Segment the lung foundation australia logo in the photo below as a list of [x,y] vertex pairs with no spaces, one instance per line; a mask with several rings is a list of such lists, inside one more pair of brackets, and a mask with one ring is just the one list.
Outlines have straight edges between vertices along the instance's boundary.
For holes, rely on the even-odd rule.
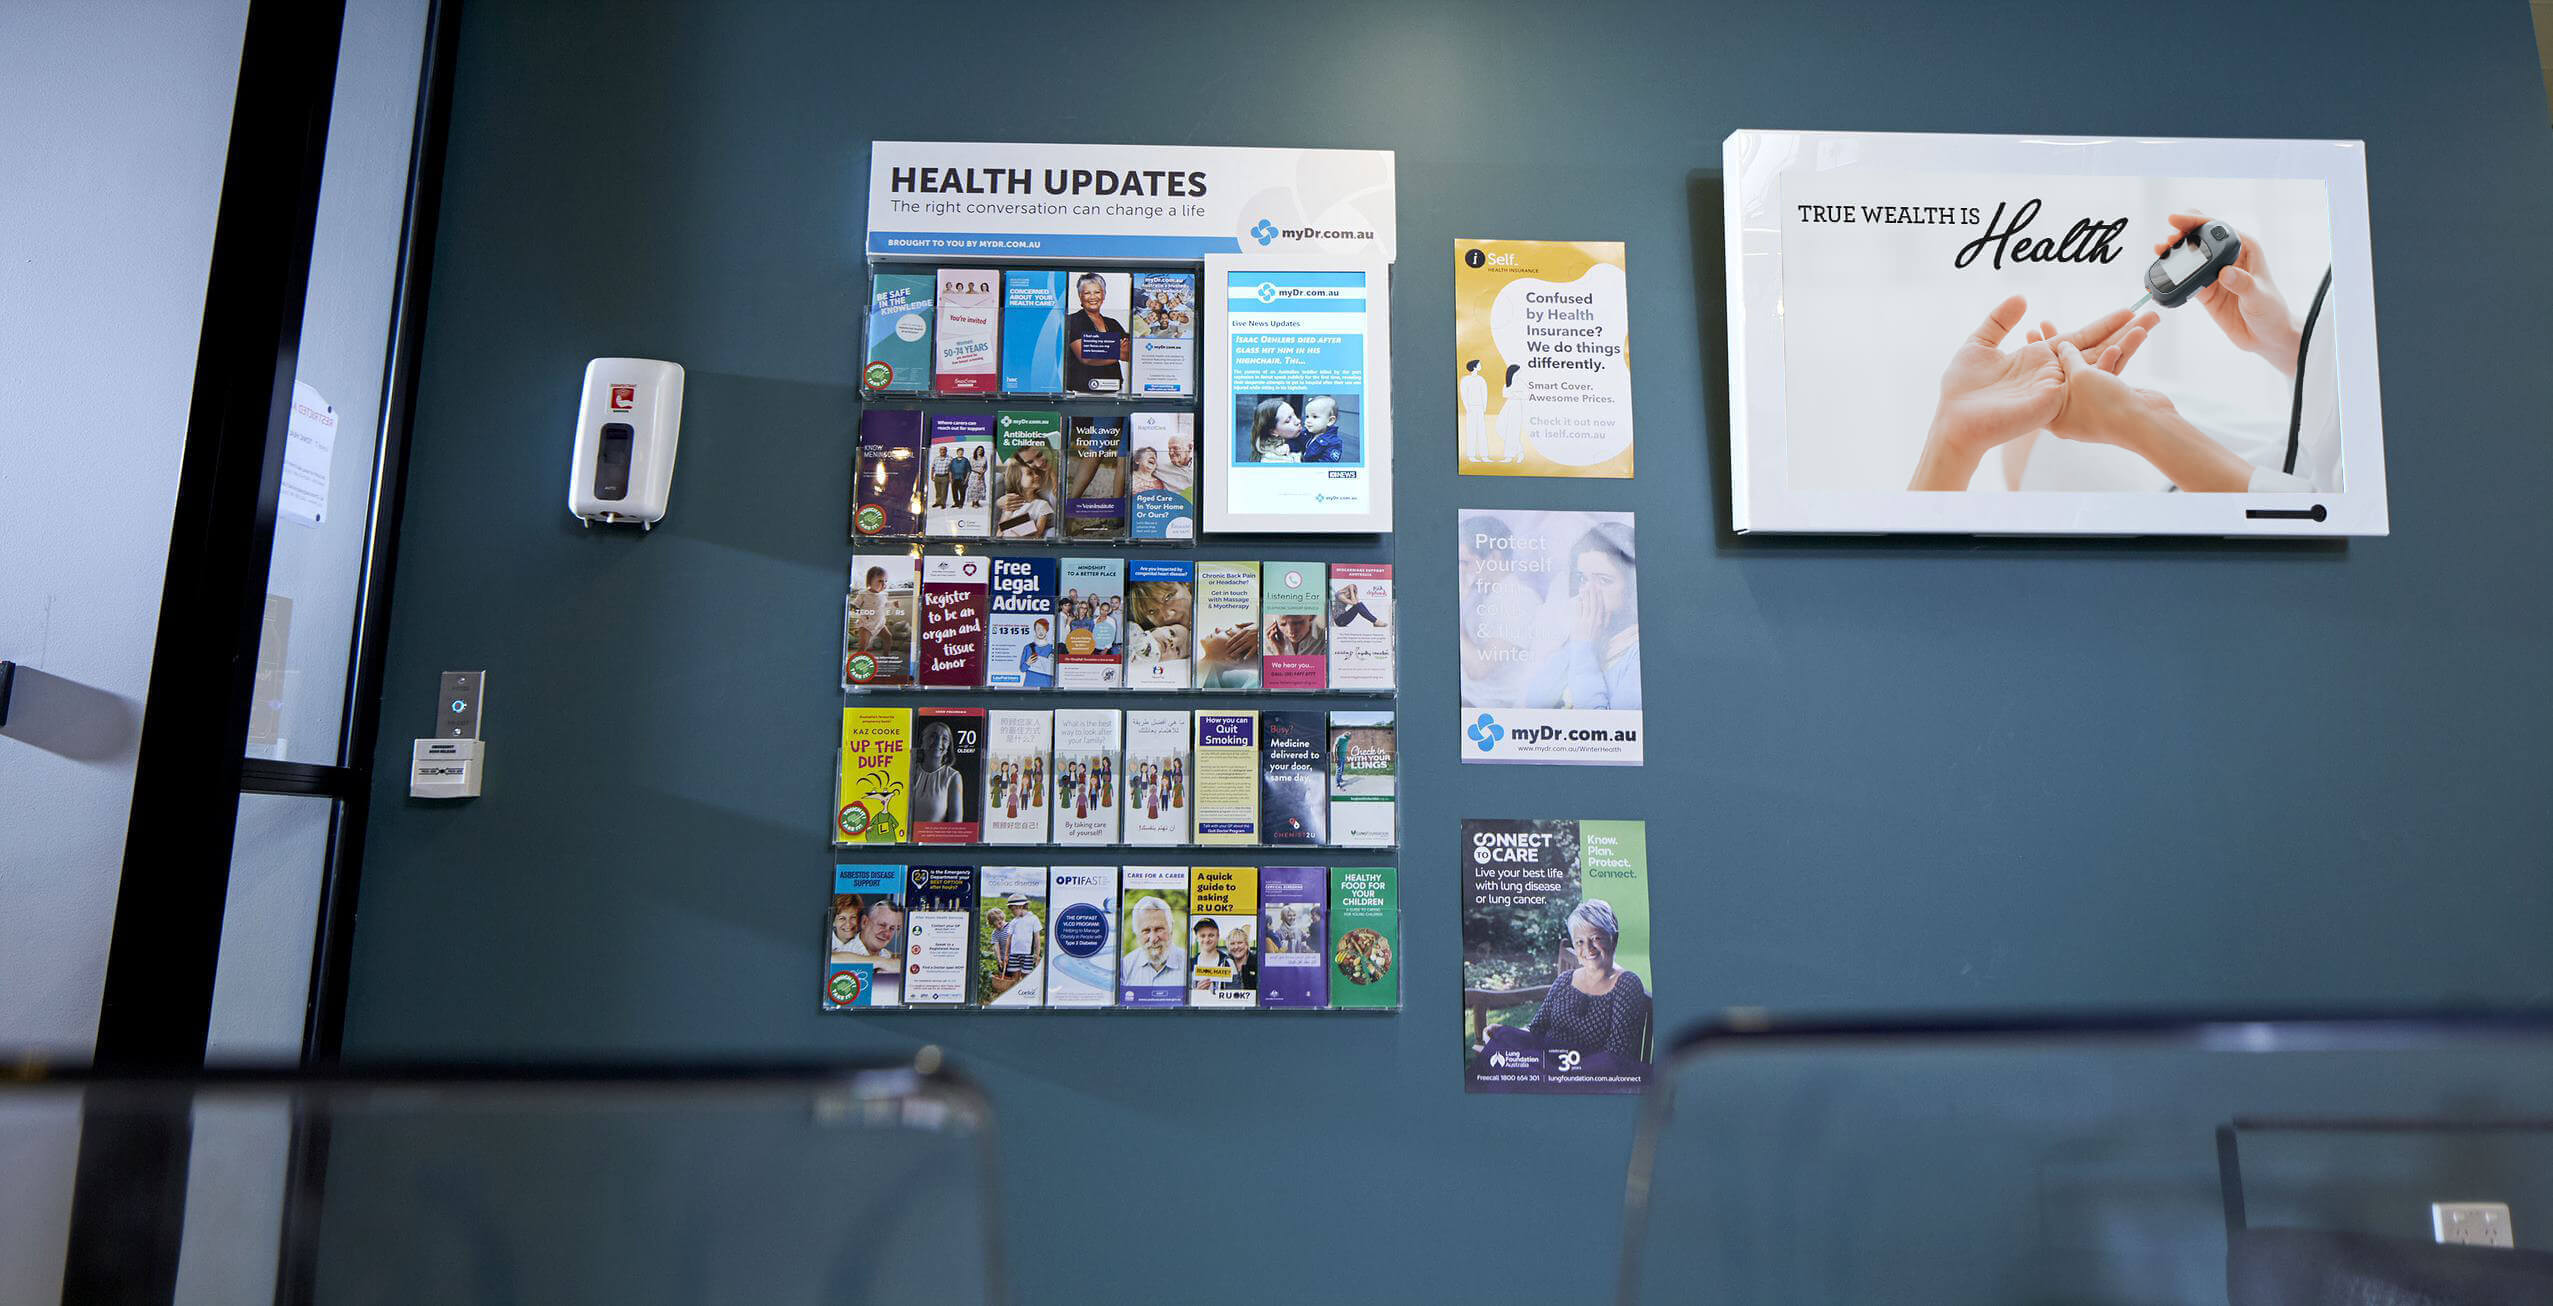
[[1539,1070],[1541,1066],[1541,1053],[1528,1050],[1513,1050],[1509,1051],[1492,1052],[1487,1059],[1487,1067],[1494,1070]]
[[1504,738],[1508,732],[1489,713],[1483,712],[1466,731],[1467,737],[1483,752],[1492,751],[1498,742]]

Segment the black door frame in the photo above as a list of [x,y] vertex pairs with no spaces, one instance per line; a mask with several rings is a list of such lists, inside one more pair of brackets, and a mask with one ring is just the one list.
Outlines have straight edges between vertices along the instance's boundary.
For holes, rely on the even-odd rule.
[[[429,0],[385,355],[381,414],[335,765],[267,761],[245,757],[284,452],[347,6],[343,0],[252,0],[247,13],[192,392],[93,1059],[99,1070],[159,1074],[203,1065],[242,794],[297,795],[332,803],[302,1040],[304,1064],[333,1064],[341,1047],[354,912],[373,777],[384,654],[440,196],[459,19],[459,0]],[[94,1101],[85,1104],[63,1284],[63,1301],[168,1303],[174,1296],[192,1138],[188,1125]],[[285,1232],[310,1229],[327,1146],[324,1134],[296,1125],[290,1153]],[[308,1300],[309,1266],[280,1264],[277,1300]]]

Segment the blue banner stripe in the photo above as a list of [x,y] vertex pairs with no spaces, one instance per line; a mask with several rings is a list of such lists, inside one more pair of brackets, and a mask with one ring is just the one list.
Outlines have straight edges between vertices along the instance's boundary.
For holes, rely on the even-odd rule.
[[1052,233],[979,233],[873,232],[867,240],[867,255],[875,258],[940,257],[1033,257],[1152,258],[1187,261],[1200,260],[1208,254],[1237,252],[1243,247],[1240,237],[1159,236]]

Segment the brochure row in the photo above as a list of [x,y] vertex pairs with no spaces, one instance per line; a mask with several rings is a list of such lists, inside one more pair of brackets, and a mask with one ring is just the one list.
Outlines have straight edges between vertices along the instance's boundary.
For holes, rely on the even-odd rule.
[[914,409],[868,409],[859,420],[851,519],[853,539],[996,539],[1013,542],[1194,541],[1197,477],[1195,414],[1145,411],[1097,415],[1013,410],[927,413]]
[[1307,710],[1227,711],[1023,710],[928,708],[844,708],[832,839],[838,845],[1240,846],[1386,848],[1397,843],[1397,752],[1393,713]]
[[942,267],[880,270],[873,274],[861,384],[868,392],[1191,399],[1197,394],[1198,278],[1194,270],[1084,271]]
[[1395,870],[1387,868],[1206,866],[837,866],[827,916],[823,1011],[895,1008],[1398,1010],[1400,924]]
[[1397,687],[1392,568],[1389,564],[1028,557],[869,551],[854,554],[844,616],[840,687],[847,693],[897,689],[1388,692]]

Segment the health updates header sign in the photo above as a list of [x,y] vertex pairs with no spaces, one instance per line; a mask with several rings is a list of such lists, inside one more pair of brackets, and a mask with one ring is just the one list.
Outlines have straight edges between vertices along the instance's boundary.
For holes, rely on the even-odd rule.
[[872,147],[866,254],[874,259],[1156,259],[1194,261],[1211,254],[1357,256],[1391,261],[1395,253],[1395,159],[1391,151],[938,142],[875,142]]

